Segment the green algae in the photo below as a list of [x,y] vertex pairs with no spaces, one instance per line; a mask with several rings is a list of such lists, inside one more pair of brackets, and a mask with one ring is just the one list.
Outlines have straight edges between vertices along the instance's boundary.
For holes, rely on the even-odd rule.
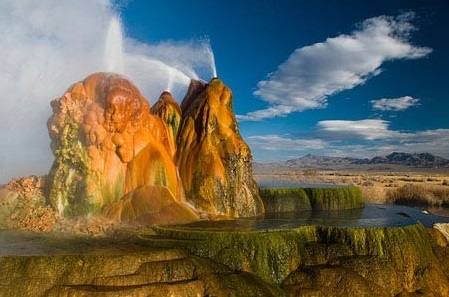
[[[381,258],[391,261],[398,269],[402,270],[409,266],[426,267],[430,261],[432,252],[428,235],[424,227],[418,224],[401,227],[363,228],[344,228],[329,226],[302,226],[288,230],[240,231],[214,231],[194,229],[183,227],[155,226],[154,230],[159,236],[172,240],[164,244],[181,247],[198,256],[212,259],[227,266],[236,271],[243,271],[255,274],[267,282],[279,284],[292,272],[303,267],[308,263],[319,263],[324,264],[339,257],[356,256],[365,256]],[[321,253],[310,253],[310,248],[317,244],[324,249]],[[158,246],[165,241],[159,237],[158,241],[148,240],[148,244]]]
[[266,281],[278,283],[289,274],[291,270],[295,268],[301,263],[305,248],[305,244],[316,240],[315,228],[311,226],[304,226],[294,230],[278,230],[247,232],[219,232],[166,227],[155,227],[155,230],[158,235],[168,238],[174,238],[179,240],[172,243],[182,246],[197,256],[211,258],[220,263],[224,264],[237,271],[244,271],[256,274],[259,277]]
[[171,249],[151,249],[147,247],[135,252],[123,252],[103,253],[6,256],[0,256],[0,296],[131,296],[276,296],[286,296],[278,287],[265,282],[255,276],[248,273],[232,271],[227,267],[210,260],[189,255],[183,251]]
[[311,202],[306,192],[303,188],[260,188],[259,192],[265,206],[266,213],[283,212],[292,212],[304,210],[311,210],[312,208]]
[[364,206],[362,194],[360,189],[356,187],[339,187],[335,188],[260,188],[259,192],[264,204],[267,213],[282,212],[292,212],[306,210],[339,210],[361,208]]

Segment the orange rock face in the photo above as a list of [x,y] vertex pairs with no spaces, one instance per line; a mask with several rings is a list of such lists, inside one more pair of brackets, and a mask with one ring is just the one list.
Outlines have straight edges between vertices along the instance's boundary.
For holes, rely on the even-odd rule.
[[252,177],[252,157],[249,147],[240,136],[232,106],[232,91],[218,79],[213,79],[208,85],[202,85],[197,82],[193,83],[181,105],[182,109],[182,122],[178,132],[176,160],[182,180],[187,200],[201,211],[214,215],[222,215],[230,217],[240,217],[257,216],[264,212],[263,205],[258,193],[258,188]]
[[176,200],[170,191],[166,187],[160,186],[153,186],[149,187],[140,187],[125,195],[121,200],[106,207],[103,213],[108,217],[115,220],[142,226],[150,226],[155,224],[186,223],[194,221],[198,219],[197,214],[188,206]]
[[169,92],[163,92],[160,97],[158,101],[151,107],[151,113],[158,116],[163,119],[170,129],[169,128],[170,135],[174,145],[179,127],[181,118],[181,108]]
[[198,219],[197,213],[201,212],[215,216],[239,217],[260,215],[264,212],[257,186],[252,177],[252,156],[249,148],[240,136],[232,107],[232,93],[219,79],[214,79],[207,85],[194,81],[180,107],[169,92],[164,92],[152,108],[132,83],[120,75],[107,73],[96,73],[70,87],[63,97],[52,101],[53,116],[47,121],[55,160],[47,180],[47,196],[53,208],[65,217],[101,213],[112,219],[125,222],[143,224],[166,223],[182,223]]
[[[180,187],[173,160],[174,144],[167,126],[161,118],[150,114],[150,107],[148,102],[131,82],[119,75],[107,73],[96,73],[70,87],[64,96],[52,102],[53,114],[48,123],[49,131],[52,142],[51,147],[56,158],[50,173],[48,183],[48,193],[52,206],[65,216],[74,216],[98,212],[103,206],[116,202],[136,187],[158,185],[163,182],[154,177],[164,173],[169,187],[175,197],[179,198]],[[156,156],[153,165],[148,159],[148,155]],[[144,165],[145,169],[135,161],[136,157]]]

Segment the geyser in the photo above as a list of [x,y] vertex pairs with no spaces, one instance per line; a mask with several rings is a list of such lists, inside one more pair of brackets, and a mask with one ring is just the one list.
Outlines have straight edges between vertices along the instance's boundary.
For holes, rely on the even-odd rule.
[[169,92],[164,92],[152,108],[133,83],[121,75],[110,73],[96,73],[77,83],[73,84],[61,98],[52,101],[53,115],[48,122],[55,160],[47,180],[47,195],[52,207],[63,217],[73,217],[100,214],[117,221],[148,225],[160,223],[173,223],[196,221],[200,212],[212,216],[235,217],[259,216],[264,210],[257,186],[252,177],[252,158],[251,151],[240,135],[232,106],[232,92],[216,77],[206,84],[193,81],[180,107]]
[[123,36],[122,25],[118,17],[119,16],[113,16],[110,20],[106,38],[105,47],[105,53],[104,57],[105,69],[109,72],[114,72],[122,74],[124,73],[124,61],[123,40]]
[[[208,81],[214,75],[212,51],[204,49],[209,40],[159,41],[144,43],[127,35],[126,25],[109,0],[99,1],[80,0],[59,2],[57,6],[47,1],[40,1],[38,5],[33,2],[6,1],[5,8],[1,10],[1,21],[6,27],[0,40],[0,47],[3,51],[0,67],[2,74],[0,78],[0,89],[5,96],[0,101],[0,126],[4,127],[0,136],[0,184],[6,183],[13,177],[35,174],[43,174],[49,170],[52,160],[45,124],[51,112],[48,101],[61,95],[67,86],[91,73],[100,71],[117,72],[129,78],[136,84],[147,99],[153,104],[165,88],[176,98],[181,99],[187,89],[191,79],[203,78]],[[48,16],[39,21],[32,21],[29,16]]]
[[210,67],[212,74],[212,78],[216,78],[217,76],[217,72],[215,60],[214,54],[211,47],[211,46],[209,41],[204,43],[204,51],[208,58]]

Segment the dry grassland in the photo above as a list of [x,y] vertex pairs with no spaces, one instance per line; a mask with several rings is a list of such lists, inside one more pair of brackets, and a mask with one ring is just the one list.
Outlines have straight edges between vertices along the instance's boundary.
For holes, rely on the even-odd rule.
[[449,173],[441,173],[379,172],[359,172],[327,171],[304,170],[302,171],[284,171],[269,173],[256,173],[254,176],[257,182],[303,183],[316,184],[343,185],[350,185],[359,187],[362,191],[364,199],[366,203],[392,204],[392,203],[418,206],[449,206]]

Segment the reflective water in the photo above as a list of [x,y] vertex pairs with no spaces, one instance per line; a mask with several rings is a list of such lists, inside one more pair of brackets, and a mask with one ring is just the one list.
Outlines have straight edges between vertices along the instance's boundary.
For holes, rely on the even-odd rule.
[[185,228],[221,231],[246,231],[257,230],[286,229],[295,228],[301,226],[311,225],[345,227],[393,227],[404,226],[420,222],[427,227],[431,227],[434,223],[441,222],[449,223],[449,218],[433,215],[425,214],[417,209],[403,206],[391,205],[382,205],[368,204],[363,208],[359,209],[332,211],[303,211],[291,213],[282,213],[266,214],[263,218],[230,220],[222,221],[201,221],[181,226]]
[[140,245],[135,241],[125,238],[116,239],[114,238],[92,238],[85,236],[61,233],[37,233],[29,231],[13,230],[0,230],[0,256],[9,255],[38,255],[77,254],[119,254],[124,252],[128,253],[135,252],[144,251],[148,249]]
[[[284,213],[268,214],[261,218],[215,221],[201,221],[181,226],[195,230],[216,231],[245,231],[289,229],[309,225],[348,227],[389,227],[404,226],[421,222],[424,226],[431,227],[434,223],[441,222],[449,223],[449,218],[440,216],[424,214],[418,209],[403,206],[387,205],[376,205],[372,204],[360,209],[333,211],[304,211],[292,213]],[[105,254],[140,252],[149,249],[130,237],[98,239],[68,234],[60,234],[52,233],[48,234],[14,230],[0,230],[0,255],[33,255],[56,254],[78,254],[82,253],[99,254]]]

